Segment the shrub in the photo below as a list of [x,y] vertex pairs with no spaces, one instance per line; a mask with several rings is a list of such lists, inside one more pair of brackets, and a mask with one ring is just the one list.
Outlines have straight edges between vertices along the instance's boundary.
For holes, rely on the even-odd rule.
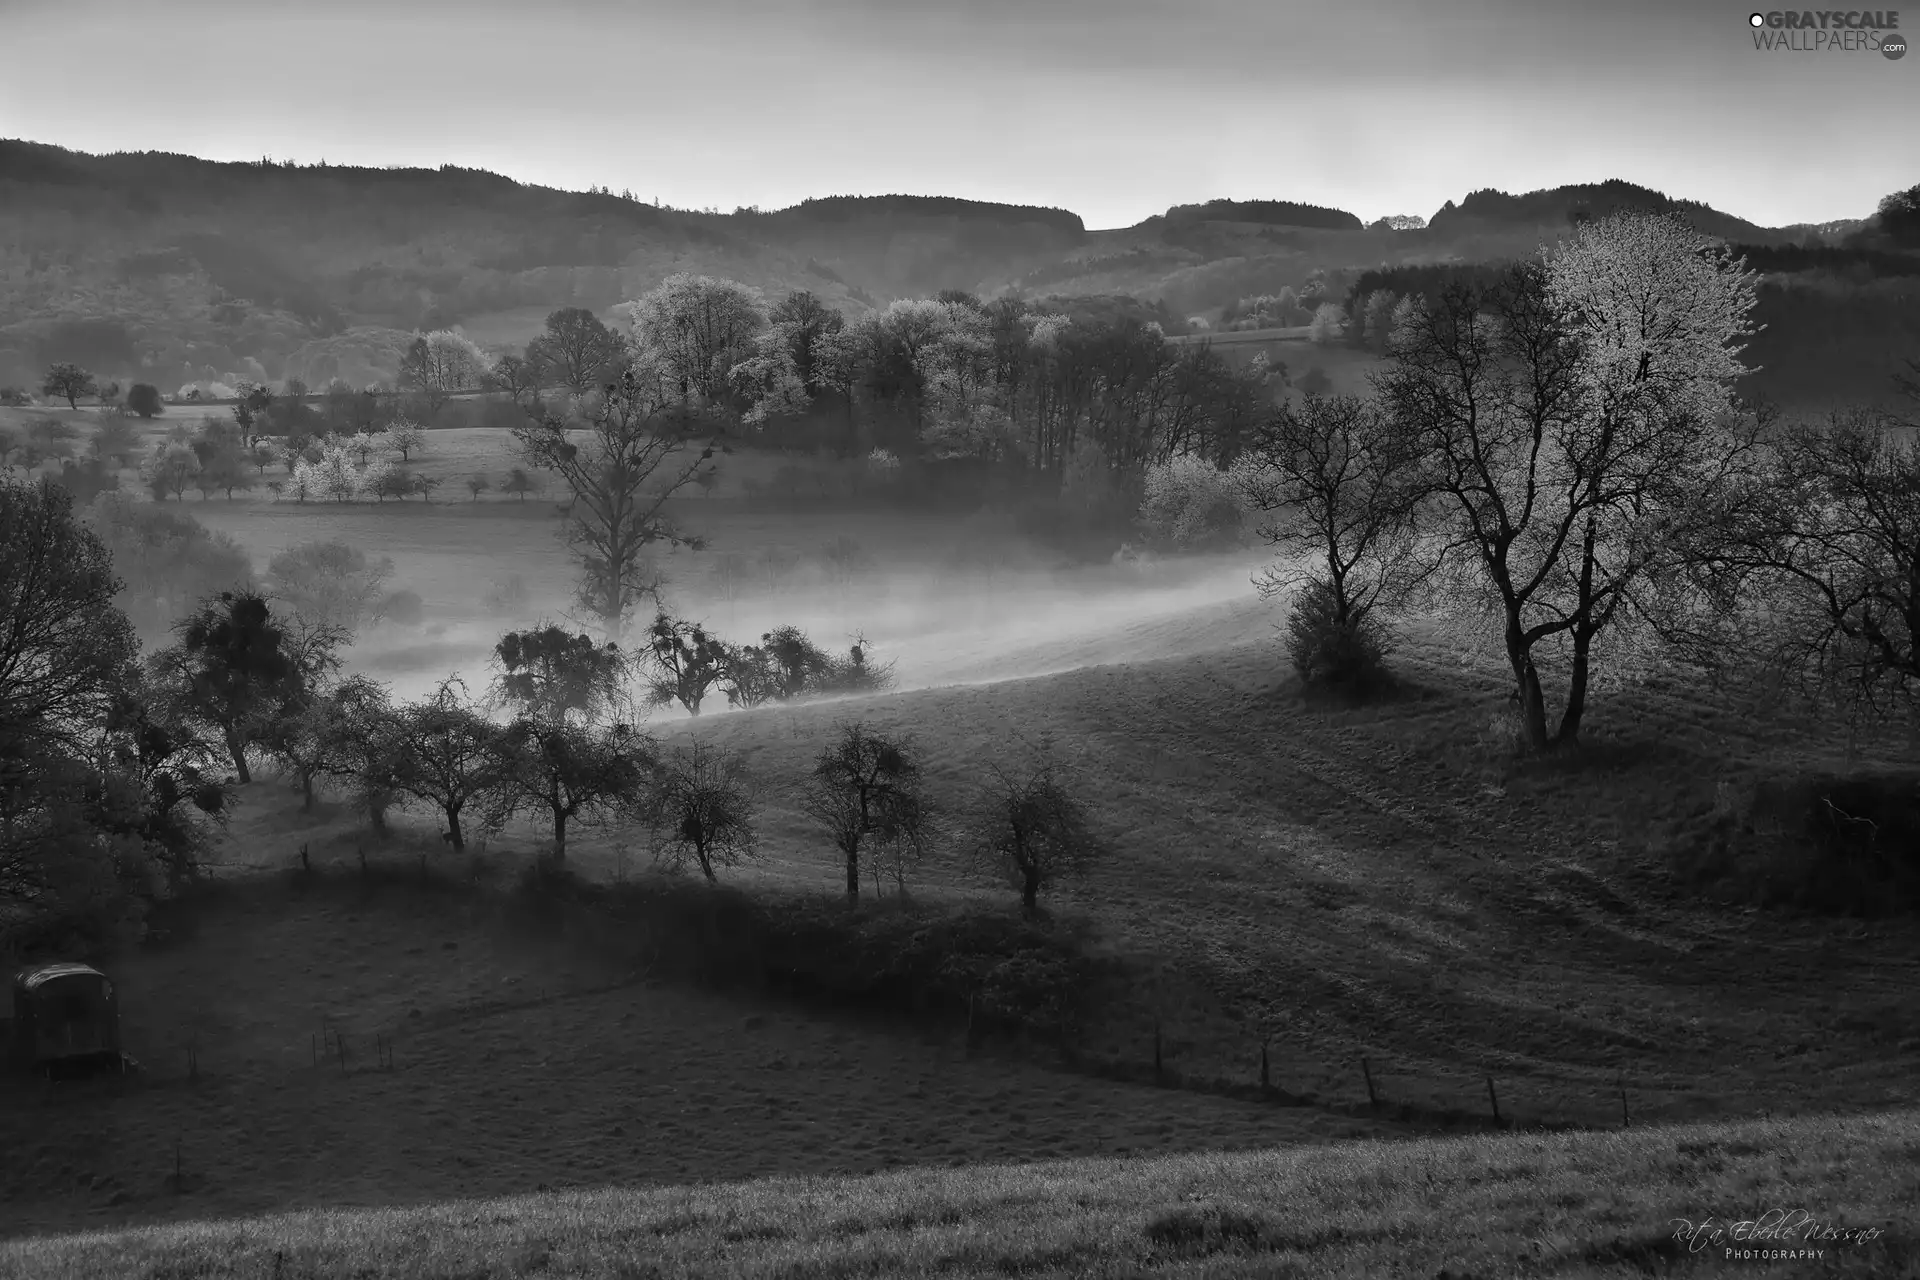
[[1183,454],[1147,468],[1138,519],[1140,529],[1152,546],[1196,550],[1231,545],[1240,541],[1245,525],[1245,508],[1233,476],[1199,457]]
[[1295,593],[1286,627],[1286,652],[1304,684],[1364,693],[1383,687],[1389,678],[1383,661],[1390,641],[1385,629],[1363,606],[1340,616],[1333,587],[1322,577],[1309,578]]
[[143,418],[150,418],[165,412],[159,391],[153,384],[134,383],[129,392],[126,403],[127,409]]
[[1920,909],[1920,777],[1909,773],[1861,773],[1765,777],[1721,785],[1713,810],[1696,823],[1676,849],[1676,871],[1683,880],[1765,906],[1794,906],[1822,913],[1873,916]]

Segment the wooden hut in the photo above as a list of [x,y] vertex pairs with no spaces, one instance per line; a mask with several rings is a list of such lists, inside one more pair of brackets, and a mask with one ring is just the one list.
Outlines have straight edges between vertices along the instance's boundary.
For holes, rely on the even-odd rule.
[[52,1075],[93,1066],[119,1067],[122,1062],[117,996],[113,983],[95,968],[78,963],[54,963],[23,970],[14,977],[11,1060],[16,1068]]

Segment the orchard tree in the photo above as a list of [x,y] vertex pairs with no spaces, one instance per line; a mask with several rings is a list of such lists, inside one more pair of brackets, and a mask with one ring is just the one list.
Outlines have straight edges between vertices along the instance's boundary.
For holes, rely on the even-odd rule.
[[880,732],[862,721],[839,724],[837,740],[819,754],[805,784],[800,809],[825,830],[844,859],[848,902],[858,902],[862,852],[884,855],[892,847],[919,850],[932,834],[932,809],[925,792],[922,771],[910,741]]
[[629,659],[614,643],[597,643],[585,634],[571,633],[553,624],[533,629],[508,632],[495,644],[495,659],[501,670],[497,680],[499,694],[523,717],[540,724],[600,721],[613,709],[621,693]]
[[1023,909],[1030,915],[1038,910],[1038,894],[1068,876],[1081,874],[1103,855],[1103,844],[1093,832],[1085,805],[1079,800],[1058,761],[1046,755],[1022,769],[993,762],[988,766],[991,777],[975,809],[973,832],[976,853],[1007,878],[1021,894]]
[[656,415],[660,408],[654,387],[629,368],[598,399],[589,428],[578,434],[553,414],[515,428],[514,436],[527,462],[561,477],[570,496],[563,532],[580,563],[577,598],[582,608],[600,620],[609,638],[617,640],[634,608],[644,600],[657,598],[660,581],[651,550],[660,544],[700,549],[705,540],[681,532],[665,515],[666,502],[710,466],[719,442],[695,449]]
[[316,798],[316,787],[321,778],[358,779],[367,741],[369,720],[364,709],[384,703],[384,690],[365,677],[355,675],[331,687],[309,689],[306,695],[287,703],[260,739],[261,746],[290,770],[301,785],[304,811],[312,811]]
[[468,701],[464,684],[455,677],[442,682],[428,698],[398,708],[392,720],[386,758],[393,788],[436,806],[447,824],[444,837],[456,852],[465,849],[465,834],[461,819],[470,804],[485,807],[512,784],[514,760],[506,746],[505,732]]
[[652,842],[657,857],[668,870],[677,870],[691,860],[709,883],[717,883],[716,867],[735,867],[757,859],[759,851],[753,812],[753,798],[743,757],[736,753],[695,740],[686,747],[676,748],[661,759],[658,778],[649,805]]
[[505,767],[504,780],[488,822],[496,827],[514,812],[536,812],[548,821],[553,834],[552,857],[564,862],[570,826],[577,823],[594,823],[643,808],[654,757],[653,743],[626,723],[581,724],[537,715],[517,717],[501,735],[500,748]]
[[427,441],[426,433],[420,425],[402,416],[394,420],[386,429],[383,442],[387,448],[400,454],[402,462],[410,461],[412,452],[425,452]]
[[70,409],[77,409],[77,402],[80,397],[95,394],[96,384],[93,376],[76,364],[68,363],[56,363],[50,366],[41,386],[43,394],[63,398],[68,402]]
[[527,494],[538,490],[539,486],[535,477],[522,467],[513,467],[504,477],[501,484],[501,492],[513,494],[520,501],[524,501]]
[[[1582,224],[1542,261],[1514,266],[1490,291],[1452,285],[1410,323],[1379,383],[1398,421],[1425,453],[1429,490],[1447,516],[1435,540],[1441,581],[1458,597],[1485,603],[1503,637],[1525,738],[1535,750],[1577,741],[1586,705],[1597,640],[1646,613],[1645,587],[1680,546],[1673,532],[1690,524],[1737,466],[1746,433],[1730,429],[1730,384],[1747,370],[1738,357],[1755,297],[1754,277],[1726,250],[1674,217],[1627,213]],[[1565,670],[1565,695],[1558,727],[1549,727],[1541,667],[1551,658]]]
[[648,630],[640,654],[649,671],[648,700],[657,707],[678,702],[691,716],[699,716],[705,697],[727,676],[728,646],[701,626],[660,612]]
[[340,540],[319,540],[295,546],[271,558],[267,575],[270,596],[285,603],[292,612],[311,625],[329,626],[351,631],[378,619],[385,586],[393,575],[393,563],[385,558],[370,560],[365,553]]
[[287,706],[306,697],[315,683],[337,664],[334,654],[345,634],[331,630],[315,630],[303,638],[289,631],[272,613],[267,599],[251,591],[228,591],[207,600],[177,626],[178,643],[155,653],[149,662],[155,681],[175,702],[183,718],[219,733],[241,784],[252,782],[246,750],[255,740],[265,734]]

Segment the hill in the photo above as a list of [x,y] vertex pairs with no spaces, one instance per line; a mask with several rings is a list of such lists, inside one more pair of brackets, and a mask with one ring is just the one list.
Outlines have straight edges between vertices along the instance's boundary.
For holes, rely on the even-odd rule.
[[1699,1275],[1913,1277],[1920,1259],[1907,1229],[1920,1202],[1914,1162],[1920,1114],[1909,1111],[1846,1120],[1806,1119],[1575,1135],[1478,1137],[1245,1153],[898,1172],[863,1178],[791,1179],[645,1191],[609,1188],[491,1200],[467,1199],[424,1208],[340,1210],[0,1243],[0,1273],[83,1279],[132,1276],[419,1277],[788,1277],[1207,1276],[1436,1277],[1514,1275],[1567,1278]]
[[[774,297],[805,288],[850,315],[897,298],[956,288],[986,294],[1130,296],[1172,321],[1305,282],[1309,275],[1499,261],[1530,255],[1578,219],[1629,207],[1681,212],[1710,233],[1755,246],[1834,244],[1840,227],[1768,229],[1704,206],[1618,181],[1513,195],[1484,189],[1442,209],[1425,228],[1397,231],[1341,211],[1284,201],[1215,201],[1177,206],[1132,228],[1089,232],[1071,211],[912,195],[823,197],[777,211],[707,212],[656,207],[610,192],[562,192],[471,169],[387,169],[218,162],[161,153],[90,155],[23,141],[0,141],[0,385],[33,386],[48,363],[68,359],[111,379],[155,381],[167,389],[195,380],[387,381],[414,330],[460,325],[497,349],[524,344],[552,308],[580,305],[603,313],[681,270],[740,279]],[[1803,281],[1811,270],[1851,291],[1888,281],[1885,253],[1834,263],[1804,257],[1765,268]],[[1879,312],[1862,331],[1879,361]]]

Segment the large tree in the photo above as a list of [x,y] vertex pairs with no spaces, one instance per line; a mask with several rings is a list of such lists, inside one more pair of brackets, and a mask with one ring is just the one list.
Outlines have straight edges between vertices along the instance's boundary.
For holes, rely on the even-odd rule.
[[733,368],[752,355],[754,339],[768,324],[759,291],[733,281],[681,273],[669,276],[660,286],[628,305],[637,347],[659,365],[662,376],[683,409],[722,401],[730,389]]
[[120,588],[107,547],[93,531],[75,520],[69,492],[49,479],[29,484],[0,478],[0,736],[12,741],[43,737],[74,744],[105,716],[116,688],[126,679],[139,650],[133,628],[114,603]]
[[399,386],[416,396],[430,422],[438,417],[448,400],[456,394],[478,388],[492,363],[482,350],[463,334],[447,329],[416,336],[403,355],[399,371]]
[[77,409],[77,401],[79,397],[94,394],[97,386],[92,375],[78,365],[70,363],[56,363],[50,366],[42,384],[43,394],[60,397],[68,402],[70,409]]
[[[1722,483],[1742,452],[1742,433],[1728,429],[1731,382],[1746,371],[1738,357],[1755,297],[1753,276],[1730,254],[1674,217],[1632,213],[1586,223],[1541,261],[1514,265],[1491,290],[1454,285],[1412,317],[1379,384],[1393,411],[1425,453],[1430,489],[1449,515],[1435,540],[1444,578],[1456,596],[1485,603],[1500,629],[1526,741],[1536,750],[1579,739],[1597,642],[1643,610],[1642,590],[1676,546],[1670,532]],[[1565,694],[1558,726],[1549,727],[1543,672],[1555,664],[1564,674]]]
[[346,635],[332,628],[314,628],[301,633],[274,615],[267,599],[251,591],[228,591],[207,600],[177,626],[178,644],[156,652],[150,660],[157,681],[175,699],[184,718],[220,733],[241,784],[252,782],[246,751],[289,707],[309,699],[316,682],[336,665],[334,655]]
[[[557,310],[548,315],[543,332],[528,345],[526,361],[540,368],[543,381],[565,387],[577,395],[585,395],[608,380],[628,353],[624,340],[605,325],[592,311],[575,306]],[[496,374],[511,377],[511,372],[495,366]]]
[[600,621],[609,638],[617,640],[633,610],[646,599],[656,599],[661,581],[651,552],[661,544],[699,549],[705,540],[680,531],[665,513],[668,500],[710,466],[718,445],[712,441],[697,449],[660,417],[656,386],[629,367],[596,402],[589,427],[579,432],[551,413],[514,429],[515,438],[527,462],[560,476],[571,496],[563,533],[581,562],[577,596],[581,608]]

